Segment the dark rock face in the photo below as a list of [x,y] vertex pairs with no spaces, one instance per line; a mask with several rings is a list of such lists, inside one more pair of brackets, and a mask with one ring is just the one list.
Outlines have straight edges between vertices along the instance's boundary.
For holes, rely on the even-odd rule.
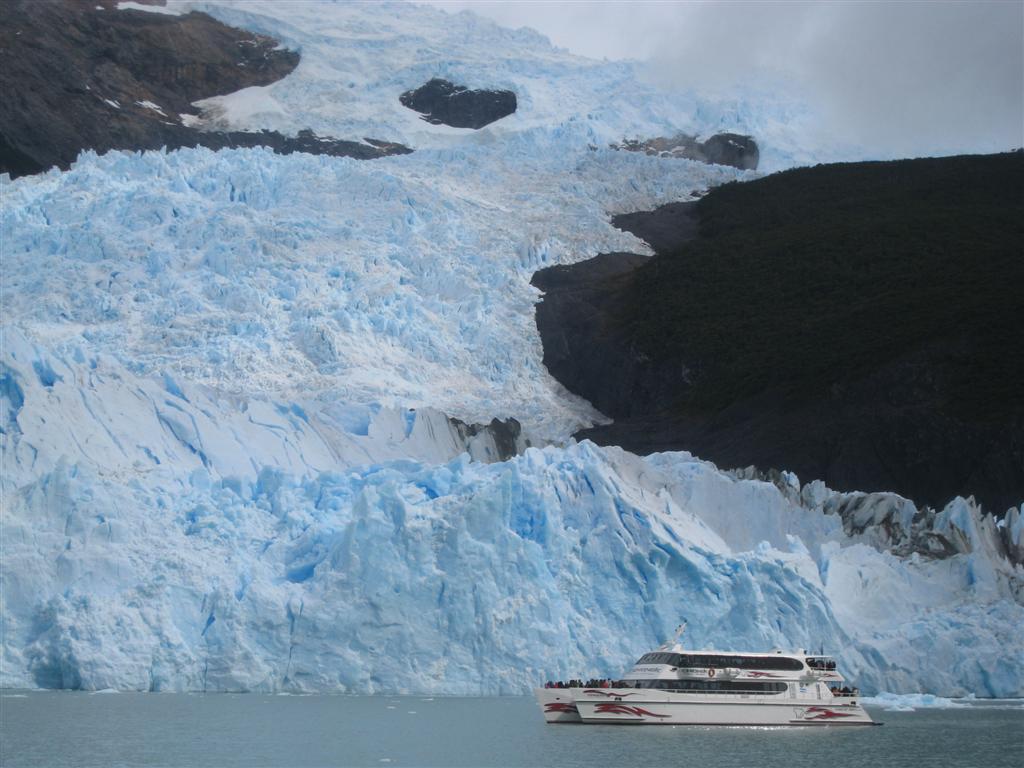
[[[638,369],[646,369],[653,361],[634,347],[616,322],[616,310],[622,300],[618,290],[633,271],[650,257],[629,253],[608,253],[578,264],[549,267],[534,273],[531,283],[546,293],[536,308],[536,322],[542,338],[544,365],[555,378],[570,390],[587,398],[605,414],[623,414],[621,410],[638,401],[657,401],[659,395],[647,391],[648,386],[657,385],[657,376],[640,376]],[[605,444],[612,444],[611,440],[594,439]],[[642,399],[638,395],[639,390],[644,390]]]
[[[895,491],[921,504],[940,508],[957,495],[974,496],[987,509],[998,513],[1021,503],[1024,460],[1024,416],[1010,412],[1005,422],[962,419],[941,410],[951,393],[947,383],[956,370],[943,343],[933,349],[882,366],[835,389],[803,397],[779,388],[735,401],[722,410],[696,410],[682,414],[664,407],[687,382],[685,363],[648,360],[627,367],[597,399],[608,404],[618,393],[628,392],[630,406],[610,411],[616,422],[580,432],[575,437],[625,448],[641,454],[670,450],[688,450],[723,467],[756,466],[790,469],[803,480],[820,479],[836,490]],[[615,348],[593,349],[595,342],[588,338],[587,355],[615,354]]]
[[673,137],[657,137],[643,141],[634,139],[611,145],[616,149],[640,152],[650,155],[688,159],[711,164],[728,165],[744,170],[756,170],[759,160],[759,148],[752,137],[733,133],[716,134],[702,143],[694,136],[681,133]]
[[[614,438],[605,439],[603,430],[614,430],[622,417],[643,415],[671,400],[674,386],[682,370],[676,361],[656,359],[638,347],[620,321],[620,308],[629,300],[624,291],[629,285],[633,271],[649,261],[649,257],[631,253],[608,253],[577,264],[550,267],[536,272],[531,282],[546,294],[535,310],[544,350],[543,362],[554,377],[572,391],[583,396],[604,413],[616,417],[616,423],[578,434],[603,444],[617,444],[638,452],[644,452],[629,435],[617,431]],[[699,219],[695,203],[672,203],[653,211],[613,216],[613,224],[644,239],[659,253],[670,253],[697,236]],[[662,430],[648,424],[645,429],[653,429],[652,438]]]
[[149,149],[186,147],[269,146],[280,152],[299,151],[370,158],[407,150],[396,145],[320,139],[308,133],[289,138],[277,133],[203,132],[182,124],[181,115],[196,115],[193,101],[279,80],[294,69],[300,58],[296,52],[281,50],[272,38],[229,27],[200,12],[177,16],[118,9],[113,1],[81,2],[74,0],[10,0],[0,4],[0,137],[0,171],[16,176],[43,171],[53,166],[66,170],[82,150]]
[[517,100],[514,92],[506,90],[471,90],[463,86],[455,85],[447,80],[435,78],[416,89],[405,92],[398,98],[404,106],[421,113],[422,119],[433,124],[443,124],[453,127],[478,129],[516,112]]
[[708,163],[733,166],[742,169],[756,169],[759,161],[759,152],[757,144],[750,136],[728,133],[722,133],[713,136],[704,142],[702,148]]
[[506,461],[520,454],[531,445],[531,441],[523,436],[521,425],[515,418],[510,418],[503,420],[496,418],[486,425],[476,423],[468,424],[454,417],[448,417],[449,422],[455,429],[464,443],[471,448],[473,442],[479,442],[488,461]]
[[192,130],[182,134],[170,148],[203,146],[212,149],[247,147],[265,147],[283,155],[299,152],[309,154],[319,154],[348,157],[364,160],[374,159],[391,155],[407,154],[413,151],[404,145],[367,138],[360,142],[318,136],[310,130],[302,130],[294,137],[286,136],[276,131],[243,132],[203,131]]
[[1024,244],[1024,162],[1017,153],[995,156],[821,166],[712,190],[702,201],[616,218],[614,222],[648,240],[659,254],[651,258],[617,254],[537,272],[533,282],[546,293],[536,312],[547,368],[564,385],[616,420],[576,435],[641,453],[686,449],[725,468],[752,466],[793,470],[805,481],[820,479],[839,491],[896,491],[919,504],[942,507],[955,496],[974,496],[986,509],[999,513],[1024,501],[1024,392],[1017,383],[1024,377],[1024,351],[1011,286],[1024,281],[1019,255]]
[[699,232],[699,218],[696,202],[668,203],[652,211],[643,211],[617,215],[612,218],[612,224],[619,229],[630,232],[646,242],[657,253],[672,253],[677,251],[686,243],[697,237]]

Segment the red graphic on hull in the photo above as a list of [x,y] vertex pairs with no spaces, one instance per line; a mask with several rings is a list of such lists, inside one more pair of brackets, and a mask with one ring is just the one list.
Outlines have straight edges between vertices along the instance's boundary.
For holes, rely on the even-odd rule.
[[593,694],[602,695],[611,698],[621,698],[637,694],[635,692],[625,693],[618,693],[595,689],[585,689],[583,692],[587,694]]
[[666,714],[660,714],[654,713],[640,707],[608,702],[595,705],[595,712],[602,714],[619,714],[635,716],[646,716],[660,718],[665,718],[670,716]]
[[569,712],[576,713],[577,711],[574,704],[566,703],[549,703],[545,705],[545,712]]
[[816,706],[812,706],[807,709],[804,715],[804,719],[809,720],[823,720],[839,718],[854,717],[855,713],[838,712],[824,707]]

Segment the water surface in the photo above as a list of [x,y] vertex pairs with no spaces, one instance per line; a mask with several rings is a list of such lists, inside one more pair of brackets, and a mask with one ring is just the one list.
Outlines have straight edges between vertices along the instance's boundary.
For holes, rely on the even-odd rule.
[[1024,711],[1019,704],[910,712],[869,711],[884,728],[762,728],[656,727],[545,725],[534,701],[527,697],[492,698],[195,694],[103,694],[7,691],[0,694],[0,766],[32,766],[376,766],[664,766],[790,768],[799,766],[870,767],[975,766],[1019,768],[1024,764]]

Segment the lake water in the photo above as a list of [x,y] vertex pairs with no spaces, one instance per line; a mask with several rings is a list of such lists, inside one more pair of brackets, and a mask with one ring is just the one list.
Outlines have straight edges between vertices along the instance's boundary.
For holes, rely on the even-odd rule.
[[1021,768],[1024,763],[1024,711],[1019,703],[909,712],[870,711],[885,726],[878,728],[736,728],[545,725],[532,697],[497,698],[190,694],[103,694],[7,691],[0,694],[0,766],[24,766],[375,766],[618,766],[781,767],[974,766]]

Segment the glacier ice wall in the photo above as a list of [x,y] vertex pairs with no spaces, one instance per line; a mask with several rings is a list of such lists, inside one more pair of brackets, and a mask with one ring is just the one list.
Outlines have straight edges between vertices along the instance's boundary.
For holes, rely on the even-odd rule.
[[[993,548],[979,511],[964,501],[953,502],[933,523],[960,544],[958,554],[944,559],[895,556],[868,534],[848,535],[834,507],[848,496],[787,476],[781,484],[738,478],[684,453],[641,457],[588,443],[529,450],[509,461],[485,463],[487,447],[467,445],[443,413],[228,396],[202,384],[131,372],[110,355],[87,356],[79,347],[62,357],[8,329],[0,362],[3,461],[2,658],[0,685],[98,689],[356,691],[457,693],[520,692],[547,677],[618,675],[636,656],[664,640],[682,615],[689,620],[691,643],[729,648],[820,647],[837,654],[863,689],[1016,696],[1024,683],[1018,628],[1023,620],[1021,569]],[[904,499],[873,499],[874,507],[908,515]]]
[[[550,676],[616,675],[687,616],[693,645],[742,649],[825,646],[864,689],[1021,696],[1024,676],[1022,573],[993,542],[993,522],[964,499],[929,517],[889,494],[861,500],[811,484],[740,479],[686,454],[638,457],[567,440],[572,431],[602,417],[547,376],[533,317],[535,269],[645,245],[608,224],[608,214],[651,207],[744,176],[733,169],[610,151],[606,142],[670,129],[751,131],[778,165],[828,154],[800,143],[799,116],[788,104],[653,93],[629,63],[588,61],[553,48],[537,35],[409,4],[180,3],[275,36],[303,52],[300,69],[278,84],[210,103],[210,119],[233,125],[407,140],[417,153],[370,163],[254,150],[84,154],[70,172],[0,181],[3,313],[0,323],[0,685],[159,690],[314,690],[517,693]],[[515,115],[476,133],[429,125],[398,105],[397,94],[437,74],[474,86],[512,87],[523,105]],[[522,456],[492,464],[498,447],[486,433],[468,435],[447,417],[473,422],[513,416],[523,422]],[[907,553],[877,530],[897,523],[911,531],[923,521],[954,546],[945,558]],[[1016,510],[999,529],[1020,553],[1022,523]]]
[[[842,538],[833,519],[824,541],[812,527],[775,545],[766,540],[747,552],[731,550],[728,525],[718,531],[700,517],[710,504],[742,497],[764,509],[789,506],[773,484],[730,478],[684,454],[662,455],[660,467],[624,452],[586,444],[530,450],[513,460],[485,465],[464,455],[442,465],[407,460],[298,478],[268,467],[246,484],[195,469],[184,482],[108,477],[89,467],[62,463],[8,497],[4,548],[4,685],[155,690],[257,690],[468,693],[521,692],[545,678],[620,673],[641,652],[663,641],[682,615],[689,620],[690,643],[722,648],[821,647],[840,656],[844,670],[866,689],[1019,696],[1024,678],[1018,631],[1024,610],[1011,593],[1021,574],[978,553],[937,561],[909,561]],[[793,518],[814,516],[813,511],[787,508]]]

